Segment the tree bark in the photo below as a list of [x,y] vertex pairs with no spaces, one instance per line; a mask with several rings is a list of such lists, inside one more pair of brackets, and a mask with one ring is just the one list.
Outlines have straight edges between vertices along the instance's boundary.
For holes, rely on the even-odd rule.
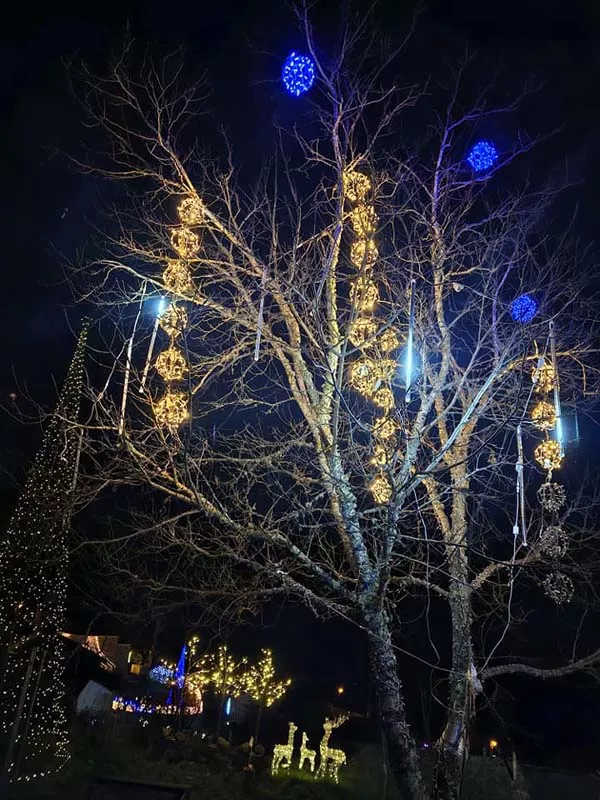
[[467,581],[467,566],[464,548],[457,547],[450,561],[450,569],[452,577],[449,589],[449,602],[451,614],[452,636],[452,668],[449,681],[449,703],[446,724],[438,742],[436,765],[434,774],[433,795],[436,800],[460,800],[463,770],[468,754],[468,734],[473,712],[474,697],[473,684],[471,673],[472,663],[471,630],[471,593]]
[[423,782],[419,758],[415,742],[408,725],[401,682],[399,678],[396,656],[392,643],[388,620],[384,611],[378,610],[365,614],[368,632],[371,666],[371,677],[375,691],[383,730],[387,744],[391,770],[401,791],[403,800],[427,800],[428,793]]

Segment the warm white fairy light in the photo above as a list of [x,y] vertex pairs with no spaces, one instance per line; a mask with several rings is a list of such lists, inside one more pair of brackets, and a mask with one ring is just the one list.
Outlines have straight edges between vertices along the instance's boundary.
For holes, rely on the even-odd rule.
[[[76,480],[80,438],[76,425],[79,409],[87,326],[80,337],[55,413],[51,419],[12,517],[0,542],[0,649],[5,655],[3,682],[0,698],[0,732],[4,741],[7,772],[4,779],[29,781],[60,769],[69,757],[68,737],[64,700],[65,693],[63,640],[59,634],[64,628],[68,564],[65,530],[69,520],[71,493]],[[19,698],[25,699],[19,714]]]
[[371,237],[375,234],[378,222],[378,218],[372,206],[364,205],[361,204],[352,209],[350,213],[350,219],[356,236],[361,239],[367,239]]
[[387,503],[391,500],[393,492],[390,480],[387,474],[383,473],[378,473],[371,481],[369,485],[370,490],[376,503],[381,504]]
[[555,378],[555,371],[551,362],[545,362],[535,367],[532,372],[532,381],[536,391],[542,394],[549,394],[553,390]]
[[329,747],[329,741],[333,730],[343,724],[349,718],[349,714],[343,714],[334,719],[326,719],[324,723],[324,733],[320,745],[320,765],[316,776],[318,779],[329,778],[333,779],[337,784],[339,780],[339,769],[346,764],[346,755],[343,750]]
[[200,242],[198,234],[186,227],[182,227],[172,230],[171,235],[171,245],[181,258],[186,259],[192,259],[197,253],[200,246]]
[[562,449],[560,445],[556,440],[548,439],[539,444],[535,449],[534,454],[536,460],[543,469],[550,472],[560,468],[562,461]]
[[245,691],[262,707],[268,708],[283,697],[291,684],[291,679],[279,679],[276,674],[272,650],[263,649],[259,659],[255,664],[251,664],[245,673],[242,680]]
[[158,355],[155,365],[157,371],[162,378],[167,382],[177,382],[182,380],[186,375],[188,371],[188,364],[182,352],[172,345]]
[[396,422],[388,416],[383,416],[374,420],[373,425],[373,431],[376,436],[381,439],[388,439],[392,437],[397,433],[398,427]]
[[377,247],[373,240],[367,240],[359,239],[351,245],[351,262],[359,270],[372,267],[376,262],[379,255]]
[[382,409],[388,413],[394,408],[395,402],[394,395],[392,391],[389,387],[385,386],[379,388],[371,397],[373,404]]
[[375,345],[374,339],[377,329],[377,322],[371,318],[366,317],[362,317],[353,321],[348,337],[351,343],[357,347],[363,347],[368,343]]
[[533,408],[531,412],[532,421],[535,426],[542,430],[550,430],[554,428],[556,423],[556,419],[555,408],[553,404],[545,400],[540,400]]
[[188,316],[187,311],[184,306],[171,303],[159,317],[159,325],[170,338],[177,338],[182,334],[188,322]]
[[169,388],[165,393],[154,405],[154,414],[158,424],[171,430],[174,431],[186,421],[189,417],[189,405],[187,393]]
[[352,203],[364,200],[371,189],[371,179],[366,175],[356,170],[345,169],[342,176],[344,191],[347,199]]
[[377,442],[373,448],[373,454],[370,463],[376,466],[387,466],[391,460],[392,450],[387,442]]
[[372,311],[379,300],[379,291],[376,282],[365,276],[361,276],[356,279],[351,289],[350,298],[352,303],[358,308],[360,312]]
[[375,361],[369,358],[363,356],[351,365],[349,373],[349,381],[351,385],[356,391],[365,396],[370,396],[375,389],[380,379],[378,365]]
[[190,270],[184,262],[176,259],[168,259],[167,264],[162,277],[165,288],[172,294],[181,295],[188,295],[192,293],[194,286]]
[[182,200],[177,207],[179,218],[184,226],[195,226],[199,225],[204,221],[205,213],[205,209],[201,199],[196,195],[190,195]]
[[286,744],[275,744],[273,752],[273,756],[271,764],[271,772],[274,776],[282,769],[289,770],[291,766],[292,762],[294,746],[294,737],[298,727],[292,722],[288,722],[288,739]]
[[390,353],[397,349],[400,345],[400,340],[397,332],[393,328],[389,328],[384,331],[381,334],[377,339],[377,345],[382,353]]

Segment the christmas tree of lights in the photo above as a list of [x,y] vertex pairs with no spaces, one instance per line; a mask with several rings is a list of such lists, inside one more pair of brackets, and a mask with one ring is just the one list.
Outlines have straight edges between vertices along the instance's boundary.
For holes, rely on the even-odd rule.
[[3,781],[26,780],[43,776],[60,768],[68,758],[68,737],[63,699],[64,689],[62,644],[58,634],[64,624],[67,583],[68,553],[66,538],[79,459],[80,435],[76,427],[80,404],[87,331],[87,323],[81,332],[56,410],[52,416],[12,517],[0,543],[0,729],[3,739]]

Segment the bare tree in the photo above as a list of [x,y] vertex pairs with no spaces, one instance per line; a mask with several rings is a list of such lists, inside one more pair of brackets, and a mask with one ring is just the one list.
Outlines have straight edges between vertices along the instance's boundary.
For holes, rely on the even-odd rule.
[[[485,92],[466,111],[460,89],[463,65],[440,90],[447,101],[441,112],[415,88],[384,87],[400,52],[376,57],[365,30],[346,31],[339,54],[327,59],[318,53],[308,21],[301,19],[318,78],[310,102],[312,138],[278,129],[279,151],[251,185],[239,179],[234,154],[211,158],[190,140],[190,131],[205,103],[201,91],[185,88],[180,58],[129,71],[127,48],[108,76],[94,79],[85,100],[90,119],[108,135],[110,150],[86,166],[105,177],[128,182],[130,191],[116,204],[101,257],[84,265],[76,276],[84,298],[105,307],[111,329],[97,355],[109,372],[104,387],[92,391],[82,503],[112,484],[128,487],[132,526],[92,542],[117,580],[145,590],[162,603],[183,599],[226,612],[255,609],[273,597],[296,598],[320,615],[340,615],[365,629],[374,683],[393,770],[406,800],[428,796],[406,715],[393,640],[393,621],[408,594],[427,593],[448,605],[453,645],[447,724],[440,742],[437,794],[457,798],[475,695],[482,679],[527,668],[507,662],[502,644],[528,598],[515,589],[523,581],[541,582],[565,548],[561,531],[547,535],[548,515],[562,513],[560,493],[543,478],[560,461],[556,404],[532,422],[530,409],[560,386],[562,400],[595,395],[596,298],[565,231],[555,232],[553,183],[518,182],[519,164],[535,142],[522,138],[511,152],[488,152],[489,164],[464,162],[481,120],[517,107],[487,109]],[[147,298],[168,298],[170,305],[160,318],[154,355],[145,367],[153,331],[144,322],[143,304]],[[568,575],[581,575],[576,552],[561,570],[563,595],[569,594]],[[595,664],[596,654],[570,657],[568,669]],[[543,510],[535,492],[544,479],[550,499]],[[595,502],[573,492],[568,509]],[[531,301],[511,308],[512,300],[526,291]],[[483,631],[483,647],[473,647],[474,634]]]

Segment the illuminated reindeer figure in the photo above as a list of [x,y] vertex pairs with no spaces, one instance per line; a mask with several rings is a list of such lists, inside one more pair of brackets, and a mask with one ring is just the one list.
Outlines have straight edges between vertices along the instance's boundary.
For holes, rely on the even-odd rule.
[[273,755],[271,770],[271,774],[276,774],[279,769],[289,769],[291,765],[294,745],[294,738],[297,727],[293,722],[289,722],[289,726],[288,741],[286,745],[280,744],[275,745]]
[[331,720],[326,718],[324,724],[324,734],[320,744],[320,763],[316,778],[319,779],[330,777],[338,784],[338,778],[339,768],[346,764],[346,755],[344,751],[340,749],[333,749],[329,747],[328,743],[333,730],[341,725],[348,720],[350,714],[342,714]]
[[305,762],[308,759],[310,771],[314,773],[315,766],[316,752],[307,746],[307,742],[308,738],[306,732],[302,732],[302,742],[300,752],[299,769],[302,770]]

